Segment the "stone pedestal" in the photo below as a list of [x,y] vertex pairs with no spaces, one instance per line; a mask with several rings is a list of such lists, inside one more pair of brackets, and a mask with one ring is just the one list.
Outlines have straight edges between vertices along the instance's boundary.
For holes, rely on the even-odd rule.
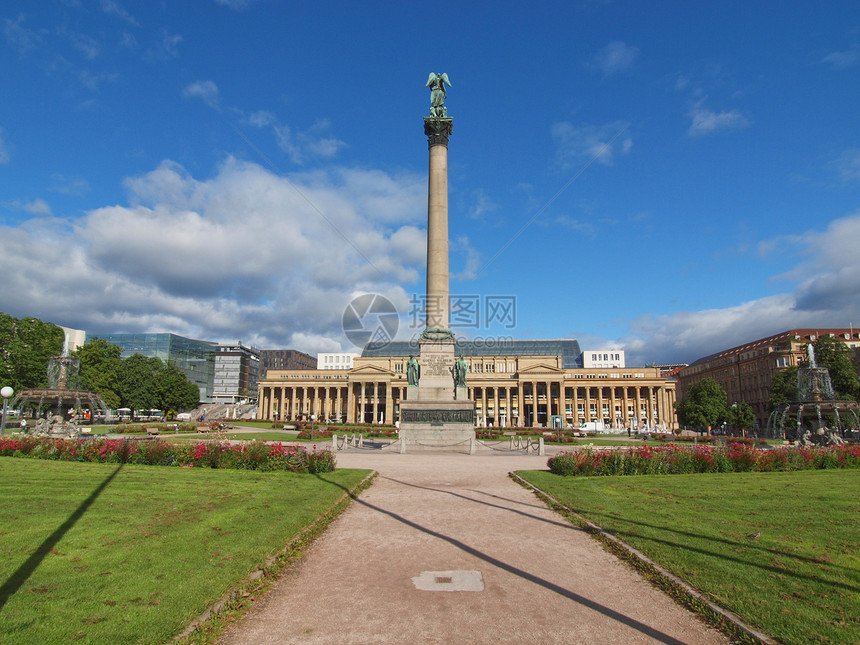
[[470,401],[407,401],[400,404],[400,435],[402,452],[429,451],[438,451],[471,453],[474,449],[475,432],[474,427],[474,404]]
[[455,387],[453,378],[455,342],[451,337],[440,340],[425,339],[420,341],[420,358],[421,372],[418,387],[408,387],[407,400],[400,405],[400,426],[401,448],[403,452],[421,450],[468,452],[473,450],[475,434],[474,427],[474,403],[468,399],[466,387]]
[[454,367],[455,341],[446,339],[441,341],[425,340],[419,341],[421,371],[418,390],[418,401],[454,401],[454,392],[453,371]]

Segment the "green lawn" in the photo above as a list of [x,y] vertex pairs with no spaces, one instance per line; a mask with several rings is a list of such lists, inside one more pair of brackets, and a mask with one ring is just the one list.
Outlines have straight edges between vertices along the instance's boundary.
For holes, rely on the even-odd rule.
[[[281,442],[286,443],[288,442],[293,443],[297,441],[295,434],[284,432],[273,431],[265,432],[250,432],[240,433],[228,431],[224,437],[228,440]],[[189,436],[178,434],[166,433],[159,435],[160,439],[170,442],[174,441],[179,442],[198,442],[205,439],[220,439],[222,435],[214,433],[198,434]]]
[[860,472],[853,470],[824,470],[820,471],[607,477],[560,477],[546,471],[520,472],[520,476],[645,554],[751,624],[785,643],[859,643],[860,633]]
[[57,462],[2,457],[0,465],[0,643],[165,643],[226,592],[232,589],[330,507],[369,472],[346,469],[322,475]]

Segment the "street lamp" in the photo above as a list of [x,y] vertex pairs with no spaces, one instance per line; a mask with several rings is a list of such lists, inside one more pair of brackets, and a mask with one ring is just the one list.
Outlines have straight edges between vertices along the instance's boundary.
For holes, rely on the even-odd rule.
[[2,420],[0,420],[0,434],[5,434],[5,429],[7,413],[7,405],[8,399],[12,397],[14,393],[13,388],[9,386],[5,386],[0,389],[0,395],[3,399]]
[[313,442],[314,434],[314,425],[316,416],[315,414],[311,414],[312,427],[311,430],[310,437]]

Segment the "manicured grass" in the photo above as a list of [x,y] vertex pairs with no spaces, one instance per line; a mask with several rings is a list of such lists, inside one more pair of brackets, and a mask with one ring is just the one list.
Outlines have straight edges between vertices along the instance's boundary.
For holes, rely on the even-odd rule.
[[[250,441],[290,442],[290,443],[298,441],[295,434],[284,432],[271,431],[267,432],[250,432],[242,433],[228,432],[224,437],[229,440]],[[169,433],[159,435],[159,438],[169,442],[198,442],[207,438],[216,439],[220,439],[221,435],[216,433],[198,434],[190,436],[177,435]]]
[[856,470],[821,470],[817,471],[609,477],[562,477],[542,470],[517,473],[566,506],[614,534],[752,625],[786,643],[860,643],[860,536],[857,521],[860,516],[860,477]]
[[0,467],[0,643],[165,643],[220,597],[243,580],[366,476],[369,471],[343,470],[320,475],[230,470],[58,462],[2,457]]

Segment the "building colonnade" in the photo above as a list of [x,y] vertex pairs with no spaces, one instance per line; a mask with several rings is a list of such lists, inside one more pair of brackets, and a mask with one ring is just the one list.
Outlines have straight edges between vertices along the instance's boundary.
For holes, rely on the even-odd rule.
[[[567,378],[510,378],[493,380],[483,378],[468,384],[469,399],[475,402],[477,425],[484,427],[577,427],[585,423],[599,422],[610,428],[658,428],[670,430],[677,427],[674,410],[675,396],[674,382],[655,380],[649,383],[608,383],[604,380],[580,381]],[[392,425],[399,420],[399,404],[407,395],[408,386],[401,375],[376,375],[370,378],[344,373],[336,376],[329,369],[325,378],[312,373],[271,374],[259,383],[258,418],[273,421],[303,421],[359,423]]]

